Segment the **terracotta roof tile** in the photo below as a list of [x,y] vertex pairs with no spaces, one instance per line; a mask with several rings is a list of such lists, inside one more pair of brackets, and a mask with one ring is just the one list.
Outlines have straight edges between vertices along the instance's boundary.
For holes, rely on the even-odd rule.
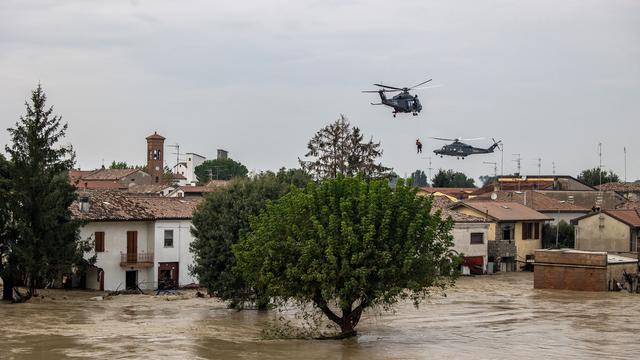
[[[201,200],[196,199],[173,198],[153,196],[142,196],[121,191],[97,190],[79,191],[79,199],[75,201],[70,208],[73,217],[80,220],[99,221],[106,221],[110,220],[121,221],[171,219],[190,219],[194,210]],[[80,198],[87,197],[89,201],[89,209],[86,213],[80,210]]]
[[455,202],[451,201],[447,197],[439,196],[432,196],[433,200],[431,213],[433,214],[437,211],[440,210],[443,218],[451,217],[454,222],[469,223],[482,223],[487,221],[479,217],[474,216],[461,213],[450,208]]
[[540,221],[551,220],[551,218],[539,212],[521,204],[513,202],[491,201],[468,201],[455,203],[452,207],[454,209],[463,206],[467,206],[491,217],[499,221]]
[[[526,195],[526,206],[541,212],[587,212],[591,210],[566,202],[562,202],[536,191],[526,190],[528,191],[516,191],[500,190],[494,192],[497,196],[497,201],[505,201],[516,202],[525,205],[525,193]],[[468,199],[468,201],[486,201],[490,199],[491,193],[487,193]]]
[[620,192],[640,192],[640,182],[609,182],[595,187],[603,191],[610,190]]
[[628,209],[626,210],[605,210],[604,212],[617,219],[631,226],[636,227],[640,227],[640,214],[638,209]]
[[118,180],[131,174],[143,170],[135,169],[100,169],[82,177],[82,179],[87,180]]

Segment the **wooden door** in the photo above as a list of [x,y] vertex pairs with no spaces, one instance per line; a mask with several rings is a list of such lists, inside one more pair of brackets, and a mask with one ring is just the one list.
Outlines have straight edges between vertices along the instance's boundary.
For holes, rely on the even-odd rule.
[[137,261],[137,231],[127,231],[127,262],[130,263],[136,263]]

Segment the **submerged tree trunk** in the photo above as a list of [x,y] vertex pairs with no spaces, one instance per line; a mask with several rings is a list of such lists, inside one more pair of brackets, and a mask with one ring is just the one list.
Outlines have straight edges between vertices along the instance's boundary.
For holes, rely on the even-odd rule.
[[341,333],[336,336],[326,338],[329,339],[343,339],[355,336],[358,334],[355,328],[359,322],[363,311],[369,304],[364,300],[361,300],[360,304],[354,309],[352,303],[342,309],[342,316],[339,316],[334,313],[328,305],[326,301],[319,296],[314,297],[314,303],[328,318],[339,326]]

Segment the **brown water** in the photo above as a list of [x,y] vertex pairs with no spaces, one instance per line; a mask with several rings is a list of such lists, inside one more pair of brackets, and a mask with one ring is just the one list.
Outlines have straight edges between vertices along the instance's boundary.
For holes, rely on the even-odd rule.
[[[532,290],[532,274],[522,273],[460,279],[455,289],[448,290],[448,297],[434,297],[417,310],[409,304],[398,305],[396,313],[369,314],[358,327],[360,335],[356,338],[340,341],[294,340],[260,340],[260,330],[275,314],[250,311],[238,312],[226,309],[216,300],[194,298],[173,301],[151,296],[120,296],[104,301],[86,301],[88,295],[74,296],[68,300],[40,301],[24,304],[0,304],[0,359],[108,358],[177,359],[442,359],[576,358],[638,359],[640,351],[640,296],[623,293],[588,293],[564,291]],[[65,292],[57,292],[53,296],[63,296]]]

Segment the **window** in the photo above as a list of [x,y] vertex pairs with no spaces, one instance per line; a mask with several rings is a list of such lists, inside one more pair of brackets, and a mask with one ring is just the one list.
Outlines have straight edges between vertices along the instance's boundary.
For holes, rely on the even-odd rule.
[[164,247],[173,247],[173,230],[165,230],[164,233]]
[[539,223],[525,222],[526,223],[522,223],[522,239],[524,240],[535,239],[539,239],[540,237],[540,232]]
[[483,244],[484,242],[484,234],[482,233],[471,233],[470,242],[470,244]]
[[95,252],[104,252],[105,250],[105,233],[103,232],[95,232],[94,236],[95,240]]

